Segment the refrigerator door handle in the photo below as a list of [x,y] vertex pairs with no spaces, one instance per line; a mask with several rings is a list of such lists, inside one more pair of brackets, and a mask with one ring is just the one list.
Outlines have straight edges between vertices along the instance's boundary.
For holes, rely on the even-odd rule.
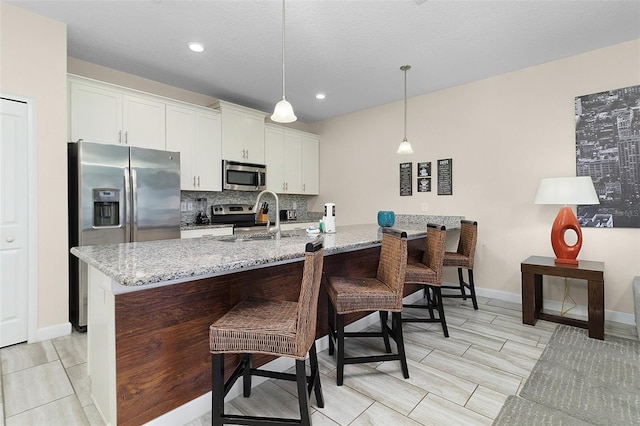
[[132,231],[131,242],[138,241],[138,209],[137,194],[138,190],[137,179],[137,173],[136,169],[131,169],[130,174],[131,172],[131,211],[132,209],[131,226]]
[[124,167],[124,188],[125,192],[124,196],[125,212],[125,242],[131,241],[131,199],[132,201],[131,192],[131,179],[129,169],[128,167]]

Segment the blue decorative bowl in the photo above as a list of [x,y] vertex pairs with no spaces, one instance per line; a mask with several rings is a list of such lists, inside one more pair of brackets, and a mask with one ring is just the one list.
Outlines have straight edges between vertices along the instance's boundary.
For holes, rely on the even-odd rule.
[[384,227],[391,227],[394,225],[395,221],[395,216],[393,211],[379,211],[378,214],[377,219],[379,226]]

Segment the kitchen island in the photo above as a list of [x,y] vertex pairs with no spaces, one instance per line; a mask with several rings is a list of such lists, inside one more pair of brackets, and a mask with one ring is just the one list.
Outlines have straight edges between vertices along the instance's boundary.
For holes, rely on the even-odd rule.
[[[206,394],[211,390],[210,359],[208,347],[208,326],[239,302],[249,296],[297,300],[300,286],[305,244],[313,239],[303,231],[286,232],[281,240],[239,239],[235,236],[156,241],[72,248],[72,253],[89,264],[88,327],[88,372],[91,382],[91,397],[108,424],[143,424]],[[338,226],[336,234],[323,234],[325,252],[324,275],[375,276],[382,232],[376,224],[366,225]],[[409,236],[409,255],[418,258],[423,248],[427,221],[445,224],[449,230],[459,227],[460,216],[421,216],[422,220],[415,223],[398,223],[395,227],[405,230]],[[317,338],[327,334],[327,310],[326,293],[322,285],[319,301]],[[255,357],[256,366],[271,361],[273,357]],[[236,360],[229,355],[226,371],[230,371]],[[350,316],[348,322],[356,321],[361,316]]]

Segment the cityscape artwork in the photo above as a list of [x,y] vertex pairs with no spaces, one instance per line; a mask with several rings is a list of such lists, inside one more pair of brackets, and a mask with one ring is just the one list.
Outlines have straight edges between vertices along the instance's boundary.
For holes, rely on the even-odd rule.
[[575,99],[576,131],[576,176],[591,176],[600,201],[599,205],[578,206],[577,213],[581,227],[623,227],[640,228],[640,86],[632,86],[624,88],[577,97]]

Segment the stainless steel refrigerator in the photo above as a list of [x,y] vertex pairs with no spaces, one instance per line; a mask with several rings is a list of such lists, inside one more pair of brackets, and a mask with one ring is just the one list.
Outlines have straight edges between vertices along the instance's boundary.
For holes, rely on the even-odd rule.
[[[180,153],[174,152],[83,142],[68,143],[69,225],[69,247],[180,238]],[[70,320],[76,329],[85,332],[87,321],[87,265],[70,254],[69,260],[70,271],[69,304]]]

